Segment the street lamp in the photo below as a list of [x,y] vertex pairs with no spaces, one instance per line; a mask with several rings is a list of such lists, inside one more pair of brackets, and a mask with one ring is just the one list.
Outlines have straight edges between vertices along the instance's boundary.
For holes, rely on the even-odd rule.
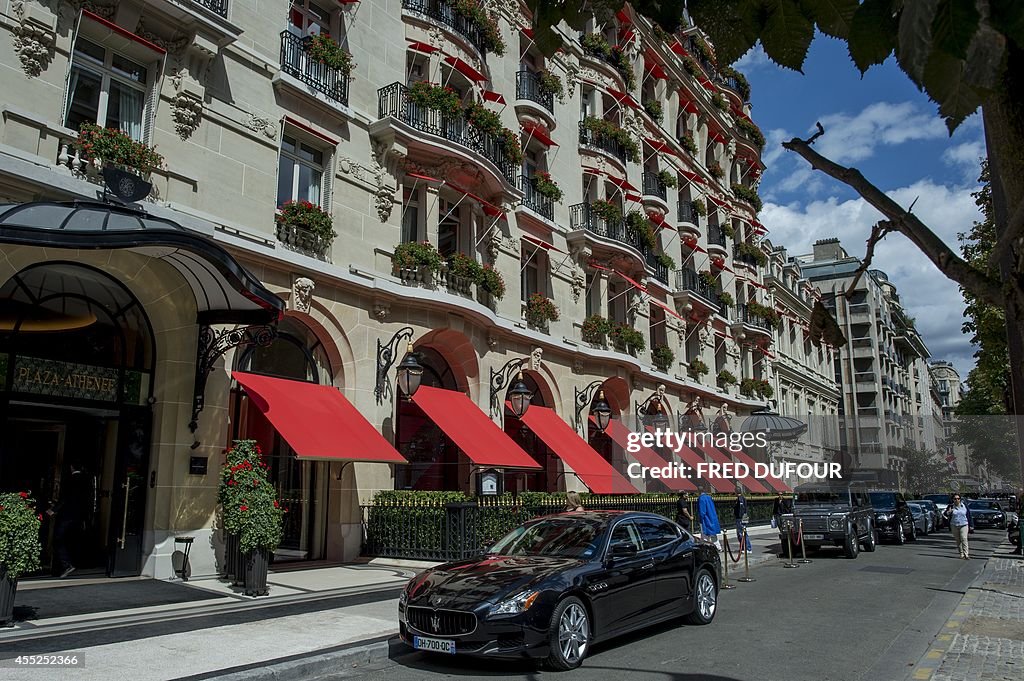
[[407,351],[402,361],[397,368],[397,383],[399,388],[403,394],[410,398],[415,394],[419,387],[421,382],[423,371],[423,367],[419,364],[414,355],[412,341],[407,343]]
[[666,412],[666,408],[664,398],[664,386],[660,386],[658,390],[650,396],[642,403],[635,403],[635,408],[637,420],[637,428],[639,429],[646,424],[647,420],[650,419],[650,425],[657,430],[667,430],[671,423],[669,417]]
[[522,419],[530,405],[532,400],[533,394],[526,385],[523,379],[523,374],[520,369],[516,382],[509,392],[508,396],[508,400],[511,406],[511,410],[517,419]]
[[600,433],[604,433],[610,422],[612,412],[604,396],[603,390],[601,390],[598,395],[597,401],[591,406],[590,412],[596,422],[597,428]]
[[522,358],[513,358],[507,362],[499,369],[490,369],[490,388],[491,414],[492,418],[500,418],[504,412],[502,405],[502,391],[509,382],[513,372],[518,371],[516,382],[506,396],[507,400],[512,403],[512,412],[517,418],[521,418],[528,408],[533,395],[529,390],[523,379],[522,365],[526,361]]
[[404,327],[393,335],[391,339],[384,345],[378,338],[377,342],[375,398],[378,404],[382,404],[392,393],[391,385],[388,376],[388,372],[395,362],[398,345],[403,339],[407,341],[407,351],[397,370],[399,387],[407,397],[412,397],[420,385],[423,368],[416,360],[413,354],[412,339],[414,331],[413,327]]

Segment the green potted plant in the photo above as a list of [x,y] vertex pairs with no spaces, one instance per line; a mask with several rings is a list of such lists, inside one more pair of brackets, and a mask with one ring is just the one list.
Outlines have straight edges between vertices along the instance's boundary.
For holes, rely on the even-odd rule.
[[461,252],[457,252],[450,256],[447,261],[448,285],[461,293],[469,293],[472,284],[481,282],[483,271],[481,264],[471,257]]
[[595,200],[590,207],[590,212],[597,217],[603,220],[610,225],[618,223],[622,218],[621,212],[616,204],[606,200]]
[[353,69],[355,65],[352,56],[345,50],[329,35],[325,33],[308,36],[304,41],[305,49],[311,60],[323,64],[328,67],[341,72],[347,76]]
[[479,29],[486,49],[500,56],[505,54],[506,46],[503,40],[496,16],[488,11],[479,0],[455,0],[450,4],[455,14],[464,18]]
[[703,360],[698,357],[694,357],[688,364],[688,374],[690,378],[699,381],[702,376],[706,375],[710,371],[707,365]]
[[693,42],[694,51],[703,60],[711,64],[715,64],[717,60],[711,48],[703,38],[697,36]]
[[698,151],[698,147],[691,132],[685,132],[678,140],[681,145],[686,151],[692,155],[696,155]]
[[18,579],[22,575],[39,569],[42,548],[40,538],[41,516],[36,509],[35,501],[27,491],[0,493],[0,626],[10,625],[13,621],[13,611]]
[[464,108],[463,114],[468,123],[483,133],[496,137],[500,140],[505,158],[510,164],[517,165],[522,163],[522,153],[519,136],[503,126],[499,115],[488,109],[478,102],[472,102]]
[[774,394],[774,390],[768,380],[763,379],[757,382],[757,391],[760,397],[767,399],[771,399]]
[[732,239],[735,237],[735,230],[730,222],[726,222],[719,226],[723,233],[727,238]]
[[724,171],[720,163],[716,161],[712,161],[707,167],[708,172],[716,179],[721,179],[724,175]]
[[715,93],[712,97],[712,103],[715,107],[724,112],[728,112],[730,108],[729,104],[725,97],[719,93]]
[[694,209],[698,216],[702,217],[706,217],[708,213],[707,207],[705,201],[702,199],[697,199],[693,201],[693,205]]
[[564,88],[562,80],[558,75],[547,69],[543,69],[537,73],[540,87],[542,93],[550,94],[561,100],[564,96]]
[[506,290],[505,282],[500,272],[489,263],[483,265],[480,278],[478,290],[483,292],[494,299],[500,300],[504,297]]
[[601,315],[594,314],[587,317],[583,322],[581,328],[581,336],[583,341],[599,346],[605,346],[607,335],[611,329],[611,323]]
[[611,48],[604,36],[596,33],[590,33],[580,36],[580,42],[581,46],[586,53],[604,60],[607,60],[610,56]]
[[740,133],[755,145],[759,150],[763,150],[766,143],[764,135],[758,126],[746,118],[739,117],[736,122],[736,126]]
[[616,323],[611,326],[608,336],[614,348],[618,351],[634,355],[645,350],[646,344],[643,334],[628,324],[624,323]]
[[762,210],[762,201],[756,190],[741,184],[733,184],[731,188],[734,195],[741,200],[752,206],[757,214]]
[[772,308],[753,301],[747,304],[747,310],[752,314],[761,317],[770,327],[774,328],[778,323],[780,318],[777,312]]
[[738,93],[744,101],[748,101],[750,97],[751,91],[749,82],[745,75],[732,67],[728,66],[719,70],[721,75],[726,78],[730,78],[734,79],[736,88]]
[[676,263],[672,257],[663,252],[656,255],[656,260],[658,264],[665,268],[670,272],[675,270]]
[[529,296],[526,304],[525,317],[528,324],[538,329],[546,330],[549,322],[556,321],[560,318],[558,309],[552,300],[539,293],[534,293]]
[[756,393],[759,386],[757,381],[751,378],[744,378],[740,383],[739,392],[745,397],[752,398]]
[[668,345],[664,344],[659,344],[652,347],[652,362],[657,369],[663,372],[668,372],[672,365],[675,358],[674,353]]
[[639,244],[647,248],[652,248],[657,244],[657,239],[653,228],[648,218],[641,211],[629,211],[625,217],[625,224],[627,233],[631,235],[637,240]]
[[598,138],[610,139],[615,141],[625,149],[627,159],[633,162],[637,162],[640,156],[640,149],[638,145],[627,132],[610,121],[592,116],[588,116],[583,120],[584,128],[592,132]]
[[270,553],[279,545],[283,532],[283,515],[285,511],[281,506],[274,487],[268,478],[268,466],[263,460],[260,449],[254,440],[236,440],[228,453],[226,466],[222,473],[223,486],[226,490],[222,498],[222,507],[225,529],[238,536],[238,546],[242,556],[241,572],[245,575],[245,594],[252,596],[266,595],[269,591],[267,584],[267,575]]
[[714,288],[718,285],[718,280],[717,276],[708,270],[703,270],[698,273],[698,277],[709,287]]
[[627,93],[636,89],[636,78],[632,66],[626,53],[622,47],[615,45],[610,48],[610,53],[608,59],[609,63],[615,68],[623,79]]
[[663,119],[663,108],[661,103],[656,100],[648,100],[643,106],[645,110],[656,122],[660,123]]
[[727,291],[718,291],[718,297],[721,303],[726,306],[732,306],[734,303],[734,299],[731,293]]
[[102,175],[105,183],[113,192],[125,201],[138,201],[148,196],[152,190],[152,184],[149,178],[153,171],[163,166],[163,157],[152,148],[142,142],[134,140],[127,134],[116,128],[104,128],[91,123],[83,123],[79,129],[78,138],[73,144],[87,164],[86,169],[87,175],[97,171]]
[[537,171],[530,179],[531,185],[537,193],[555,202],[561,202],[563,196],[563,192],[554,180],[549,172]]
[[737,380],[734,374],[733,374],[725,368],[718,373],[717,377],[718,385],[722,387],[727,387],[735,384]]
[[321,255],[326,253],[337,234],[334,230],[331,216],[321,207],[308,201],[288,201],[278,209],[275,218],[278,239],[284,243]]
[[664,169],[657,171],[657,177],[660,184],[667,188],[675,188],[678,183],[677,176],[674,172]]
[[439,111],[442,115],[450,118],[458,115],[462,108],[462,100],[457,91],[450,87],[434,84],[427,81],[418,81],[409,87],[407,96],[410,103],[422,108]]
[[408,282],[417,282],[429,284],[433,281],[433,275],[441,270],[442,258],[430,242],[423,242],[407,242],[396,246],[392,258],[393,267],[402,280]]
[[737,243],[736,250],[738,254],[752,259],[760,266],[765,266],[768,261],[768,257],[761,248],[754,244],[744,241]]

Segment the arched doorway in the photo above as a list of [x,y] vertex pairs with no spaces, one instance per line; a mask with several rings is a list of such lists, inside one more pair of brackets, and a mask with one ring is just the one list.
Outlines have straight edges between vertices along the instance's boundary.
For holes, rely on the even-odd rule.
[[[463,490],[468,488],[468,462],[448,436],[412,401],[399,394],[396,399],[396,449],[411,463],[396,466],[396,489],[429,490]],[[424,369],[420,385],[447,390],[459,390],[459,383],[456,375],[441,353],[429,346],[421,346],[415,350],[416,359]],[[459,471],[464,467],[467,471],[464,475]]]
[[[519,379],[511,380],[503,401],[504,431],[535,461],[542,466],[540,470],[519,473],[505,472],[505,491],[511,492],[528,491],[557,491],[565,488],[564,477],[559,477],[562,470],[561,461],[539,437],[514,415],[507,405],[508,395]],[[531,409],[535,406],[552,408],[548,387],[541,376],[533,371],[523,370],[521,379],[533,396],[530,401]]]
[[[280,546],[274,551],[273,559],[278,562],[321,560],[326,557],[330,476],[329,464],[325,461],[300,460],[287,442],[242,391],[236,390],[233,396],[235,403],[235,438],[256,440],[264,450],[270,478],[282,503],[288,510],[284,517],[284,530]],[[267,346],[249,346],[237,357],[236,370],[279,378],[328,385],[332,384],[334,373],[327,350],[318,336],[297,317],[287,316],[281,320],[275,340]]]
[[46,262],[24,269],[0,286],[0,419],[5,437],[0,442],[0,489],[30,492],[48,512],[43,515],[43,568],[58,573],[73,565],[77,574],[100,573],[116,576],[141,574],[150,447],[152,380],[155,357],[154,334],[144,308],[127,287],[100,270],[69,262]]

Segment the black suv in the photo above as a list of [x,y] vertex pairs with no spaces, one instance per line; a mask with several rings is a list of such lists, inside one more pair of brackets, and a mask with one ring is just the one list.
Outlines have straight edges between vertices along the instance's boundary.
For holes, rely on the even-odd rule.
[[798,534],[802,525],[802,540],[808,550],[815,550],[825,546],[842,547],[847,558],[856,558],[861,546],[868,552],[875,550],[877,540],[874,527],[874,514],[867,492],[861,485],[837,483],[813,483],[797,487],[795,491],[793,513],[781,516],[780,539],[785,552],[788,532],[791,542],[799,539]]
[[870,500],[875,512],[875,518],[880,537],[893,541],[897,544],[902,544],[908,541],[915,541],[917,537],[913,515],[904,497],[900,492],[892,491],[871,491]]

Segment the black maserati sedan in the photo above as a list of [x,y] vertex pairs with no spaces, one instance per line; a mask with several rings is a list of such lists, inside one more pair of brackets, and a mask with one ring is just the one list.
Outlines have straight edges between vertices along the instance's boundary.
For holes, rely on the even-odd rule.
[[555,670],[567,670],[579,666],[593,643],[680,616],[693,624],[711,623],[717,604],[720,558],[716,547],[696,540],[678,525],[661,516],[638,512],[584,511],[541,517],[516,528],[480,557],[443,564],[419,574],[409,582],[399,599],[400,638],[415,649],[448,654],[539,659]]

